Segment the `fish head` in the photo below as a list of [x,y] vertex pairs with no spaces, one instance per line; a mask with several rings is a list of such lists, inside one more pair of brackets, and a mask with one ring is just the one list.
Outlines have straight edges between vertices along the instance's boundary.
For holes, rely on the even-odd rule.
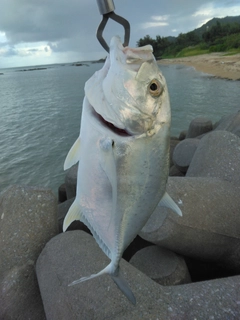
[[167,87],[165,79],[161,72],[153,55],[153,47],[149,45],[137,48],[123,47],[119,37],[113,37],[110,44],[110,53],[102,69],[97,72],[89,79],[85,85],[85,93],[87,98],[94,109],[105,121],[112,124],[113,126],[126,132],[130,135],[140,135],[144,134],[150,136],[154,134],[160,129],[163,124],[170,127],[170,105]]

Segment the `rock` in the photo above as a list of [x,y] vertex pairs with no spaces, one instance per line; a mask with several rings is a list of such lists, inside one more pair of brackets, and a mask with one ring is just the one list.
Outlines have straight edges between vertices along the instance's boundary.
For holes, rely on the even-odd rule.
[[198,139],[188,138],[179,143],[174,150],[173,155],[173,162],[175,165],[181,172],[186,173],[189,166],[191,162],[195,152],[198,146],[200,141]]
[[71,198],[73,199],[70,199],[62,203],[58,204],[58,218],[59,232],[62,232],[63,230],[63,222],[66,215],[68,211],[75,199],[76,198]]
[[185,176],[185,174],[178,169],[174,164],[169,170],[169,176]]
[[81,231],[73,231],[60,234],[51,240],[46,246],[39,257],[36,270],[47,319],[58,320],[99,319],[97,320],[110,319],[118,320],[127,319],[135,320],[164,319],[176,319],[180,320],[201,319],[236,319],[240,318],[239,293],[240,276],[236,277],[169,287],[162,287],[122,259],[120,264],[123,275],[131,288],[137,300],[136,306],[132,305],[116,286],[110,276],[106,275],[69,287],[68,284],[74,280],[97,272],[110,262],[91,236]]
[[170,168],[173,164],[173,159],[172,161],[173,155],[173,151],[174,153],[175,147],[179,144],[179,140],[175,139],[172,139],[171,137],[170,142]]
[[187,266],[190,274],[191,276],[192,282],[211,280],[215,279],[228,277],[232,276],[239,275],[239,272],[233,271],[232,272],[228,269],[226,269],[218,264],[210,261],[205,261],[193,259],[188,257],[184,257]]
[[240,138],[233,134],[229,132],[225,131],[213,131],[202,138],[192,160],[188,170],[186,176],[191,177],[215,177],[235,183],[240,185],[240,168],[239,164],[240,154]]
[[216,130],[223,130],[228,131],[240,137],[240,111],[237,111],[239,112],[226,116],[222,117],[222,118],[218,123],[215,129]]
[[213,128],[212,121],[207,118],[203,117],[198,117],[194,119],[193,119],[190,124],[188,130],[186,137],[187,138],[194,138],[199,136],[212,130]]
[[191,278],[186,265],[184,259],[173,252],[163,248],[156,246],[149,246],[139,251],[131,258],[130,263],[136,268],[158,283],[165,286],[182,284],[191,282]]
[[167,187],[167,191],[179,206],[182,210],[183,216],[179,217],[169,209],[161,207],[157,207],[144,227],[139,234],[142,238],[155,244],[173,251],[181,255],[194,258],[199,260],[212,261],[229,270],[236,273],[240,273],[240,216],[239,212],[240,204],[240,187],[226,181],[207,177],[203,178],[177,177],[169,177]]
[[181,131],[179,135],[179,140],[181,141],[185,139],[187,134],[187,130],[183,130],[185,131]]
[[[213,130],[215,130],[219,124],[221,120],[221,119],[219,120],[214,123],[213,124]],[[224,118],[226,117],[222,117],[222,120]]]
[[61,185],[60,186],[58,189],[58,202],[61,203],[62,203],[67,200],[66,188],[65,183]]
[[[72,198],[60,204],[58,204],[58,216],[59,232],[63,232],[63,222],[66,215],[68,211],[75,199],[76,198]],[[90,233],[89,229],[85,225],[85,224],[78,220],[75,221],[74,220],[68,228],[68,231],[73,230],[82,230],[87,232]]]
[[68,170],[66,175],[65,178],[65,182],[67,197],[68,200],[73,198],[76,197],[76,191],[77,181],[78,163],[77,164],[73,166]]
[[0,194],[0,258],[0,319],[30,319],[43,320],[45,317],[34,268],[36,260],[46,243],[54,236],[58,233],[57,216],[57,200],[51,190],[36,187],[20,186],[13,185]]
[[46,319],[43,305],[37,281],[35,273],[35,264],[31,259],[24,265],[20,265],[13,267],[8,271],[0,275],[1,279],[0,298],[1,303],[0,308],[0,319],[6,320],[11,319],[16,319],[23,320],[27,319],[34,320],[42,320]]
[[153,246],[151,245],[153,244],[143,239],[139,236],[137,235],[135,238],[125,250],[122,256],[123,259],[127,261],[129,261],[134,255],[137,252],[142,249],[149,246]]

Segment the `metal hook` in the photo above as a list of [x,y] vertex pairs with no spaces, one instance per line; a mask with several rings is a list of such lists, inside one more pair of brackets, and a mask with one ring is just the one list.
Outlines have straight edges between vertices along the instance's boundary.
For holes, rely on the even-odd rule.
[[97,31],[96,35],[98,40],[104,49],[108,52],[109,52],[109,47],[102,35],[105,27],[109,18],[117,22],[123,26],[125,32],[124,37],[124,41],[123,46],[127,46],[129,44],[130,34],[130,25],[128,21],[122,17],[114,13],[114,8],[115,10],[114,4],[112,0],[97,0],[100,12],[103,16],[103,18],[97,30]]

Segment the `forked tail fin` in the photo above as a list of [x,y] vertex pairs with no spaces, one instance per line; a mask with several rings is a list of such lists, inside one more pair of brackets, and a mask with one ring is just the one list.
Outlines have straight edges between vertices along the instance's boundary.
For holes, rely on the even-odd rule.
[[113,275],[111,275],[111,276],[113,280],[116,284],[118,287],[129,300],[135,305],[136,303],[136,299],[129,286],[127,282],[123,277],[122,272],[121,273],[119,266]]
[[93,274],[89,276],[80,278],[80,279],[74,281],[67,286],[72,286],[85,281],[95,278],[104,274],[110,274],[112,267],[112,263],[111,263],[108,265],[103,269],[99,272],[95,274]]
[[112,262],[108,265],[102,270],[96,274],[93,274],[87,277],[83,277],[70,283],[69,286],[72,286],[85,281],[95,278],[104,274],[110,274],[111,277],[118,287],[129,300],[135,305],[136,303],[136,299],[126,281],[123,277],[119,267],[113,272],[113,268],[114,266]]

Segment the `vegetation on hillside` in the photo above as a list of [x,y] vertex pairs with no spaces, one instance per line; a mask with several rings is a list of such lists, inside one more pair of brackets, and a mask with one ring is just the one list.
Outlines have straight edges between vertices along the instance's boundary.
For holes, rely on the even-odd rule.
[[205,25],[193,31],[184,34],[180,33],[177,38],[171,37],[162,37],[158,35],[154,40],[148,35],[138,41],[136,46],[142,46],[150,43],[153,47],[154,53],[157,58],[169,58],[189,56],[213,52],[225,52],[240,53],[240,15],[239,17],[239,22],[233,17],[234,19],[232,23],[229,17],[218,19],[214,18]]

